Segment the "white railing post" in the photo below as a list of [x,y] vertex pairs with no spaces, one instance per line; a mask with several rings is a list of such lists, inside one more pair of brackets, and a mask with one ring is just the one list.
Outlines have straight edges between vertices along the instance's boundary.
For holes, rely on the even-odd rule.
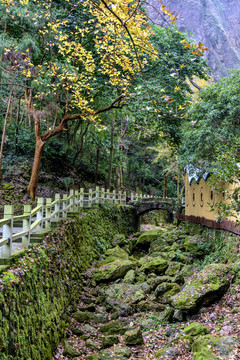
[[113,190],[112,195],[112,203],[115,204],[116,202],[116,190]]
[[91,208],[92,204],[92,189],[89,189],[88,200],[88,206],[90,206]]
[[63,194],[62,205],[62,215],[63,219],[66,219],[67,217],[67,207],[68,203],[67,205],[68,199],[67,201],[68,195],[69,194]]
[[78,211],[79,205],[79,191],[77,190],[75,190],[74,203],[74,211]]
[[52,200],[51,198],[47,198],[46,200],[45,211],[45,219],[46,217],[45,224],[45,231],[49,231],[51,228],[51,206]]
[[70,191],[70,195],[72,195],[72,197],[70,199],[70,211],[74,211],[74,199],[75,201],[74,196],[74,191],[72,188]]
[[23,220],[23,226],[22,230],[24,231],[28,231],[28,234],[24,235],[22,238],[22,248],[28,248],[30,244],[30,236],[31,218],[31,205],[24,205],[24,215],[28,216],[28,218],[24,219]]
[[127,195],[125,190],[123,193],[124,198],[123,199],[123,204],[126,205],[126,201]]
[[55,200],[56,202],[54,206],[54,211],[56,212],[54,218],[55,221],[59,221],[60,215],[60,194],[55,194]]
[[130,196],[131,198],[131,202],[135,201],[134,200],[134,193],[132,191]]
[[95,198],[95,204],[98,204],[99,202],[99,188],[97,185],[96,189]]
[[80,207],[83,208],[84,206],[84,188],[81,188],[80,191]]
[[118,191],[118,200],[120,206],[121,204],[121,191]]
[[36,227],[36,232],[38,233],[42,233],[43,225],[43,209],[44,199],[43,197],[39,197],[37,201],[37,206],[41,206],[39,210],[37,212],[37,220],[41,220],[39,224]]
[[107,189],[106,192],[106,199],[108,203],[110,200],[110,189]]
[[101,191],[101,203],[105,203],[105,188],[102,188]]
[[5,205],[4,208],[4,219],[9,219],[9,223],[3,225],[3,238],[6,239],[6,237],[10,241],[6,244],[2,246],[2,252],[1,257],[4,259],[6,259],[10,257],[12,253],[12,239],[13,219],[13,206],[11,205]]

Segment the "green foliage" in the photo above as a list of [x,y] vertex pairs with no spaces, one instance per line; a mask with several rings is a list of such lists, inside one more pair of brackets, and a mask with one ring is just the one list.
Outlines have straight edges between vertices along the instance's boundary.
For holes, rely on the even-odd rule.
[[219,151],[224,152],[224,146],[231,144],[234,138],[239,137],[240,133],[240,114],[239,93],[240,71],[235,69],[228,77],[223,78],[217,83],[215,83],[205,88],[200,92],[198,100],[192,104],[187,114],[187,120],[182,127],[182,143],[180,152],[181,158],[182,165],[191,164],[195,164],[199,165],[203,168],[209,168],[215,160]]

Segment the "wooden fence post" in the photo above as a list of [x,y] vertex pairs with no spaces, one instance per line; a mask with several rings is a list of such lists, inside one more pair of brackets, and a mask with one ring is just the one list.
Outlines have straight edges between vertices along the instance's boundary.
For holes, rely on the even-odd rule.
[[28,216],[28,218],[27,219],[23,219],[23,231],[27,231],[28,229],[28,234],[23,236],[22,239],[22,248],[28,248],[30,244],[30,236],[31,218],[31,205],[24,205],[24,215]]
[[4,208],[4,219],[9,219],[9,223],[3,225],[3,238],[8,238],[9,240],[10,241],[6,244],[2,246],[2,256],[0,256],[4,259],[6,259],[10,257],[12,253],[12,239],[13,219],[13,212],[14,210],[12,205],[5,205]]
[[39,224],[36,227],[36,233],[42,233],[43,225],[43,209],[44,199],[43,197],[39,197],[37,201],[37,206],[41,206],[41,207],[37,212],[37,220],[41,220]]

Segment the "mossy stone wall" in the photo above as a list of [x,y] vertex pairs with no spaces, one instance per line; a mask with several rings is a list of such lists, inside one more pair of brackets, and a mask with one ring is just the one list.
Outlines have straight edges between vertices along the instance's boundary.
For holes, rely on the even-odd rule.
[[219,263],[217,262],[225,263],[229,263],[238,262],[240,259],[240,238],[239,236],[225,230],[215,229],[209,228],[203,225],[191,223],[187,221],[182,221],[180,226],[182,226],[185,232],[194,235],[200,236],[205,240],[202,245],[204,250],[207,254],[205,257],[204,262],[205,264],[210,263]]
[[65,333],[65,329],[69,323],[69,314],[74,308],[81,292],[81,277],[85,269],[90,266],[93,260],[99,257],[102,251],[110,246],[115,234],[120,233],[126,235],[136,230],[136,221],[133,210],[126,207],[100,206],[92,210],[87,210],[61,225],[55,232],[46,235],[42,244],[25,251],[25,255],[15,261],[8,270],[0,275],[0,305],[0,360],[7,360],[19,359],[28,360],[43,360],[52,359],[56,347]]

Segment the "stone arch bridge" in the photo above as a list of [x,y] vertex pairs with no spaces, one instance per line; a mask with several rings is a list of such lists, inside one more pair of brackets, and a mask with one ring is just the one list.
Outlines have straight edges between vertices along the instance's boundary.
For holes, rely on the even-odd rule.
[[136,214],[139,217],[144,214],[153,210],[166,210],[169,214],[171,219],[173,219],[175,213],[181,213],[181,210],[182,206],[178,198],[147,198],[136,202],[130,202],[130,206],[131,205],[135,208]]

